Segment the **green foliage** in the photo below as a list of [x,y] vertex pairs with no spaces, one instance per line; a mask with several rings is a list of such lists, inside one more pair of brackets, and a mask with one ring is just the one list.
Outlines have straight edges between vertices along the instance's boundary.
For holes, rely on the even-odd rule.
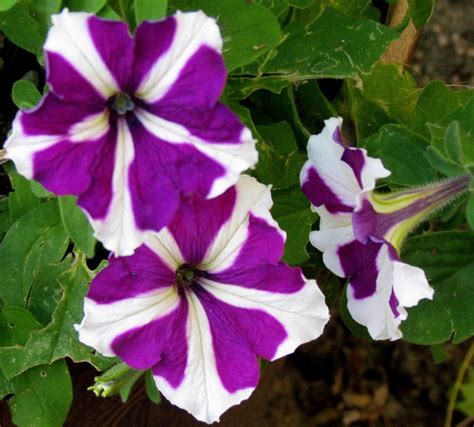
[[11,184],[14,190],[8,197],[8,205],[11,221],[13,222],[20,218],[32,209],[40,204],[40,202],[31,189],[30,182],[16,172],[12,164],[8,164],[5,169],[9,174]]
[[444,349],[442,345],[434,345],[430,347],[432,353],[433,361],[435,364],[439,364],[445,361],[448,354],[446,350]]
[[135,15],[137,24],[145,20],[154,20],[163,18],[166,14],[167,8],[167,0],[135,0]]
[[[91,278],[91,274],[83,264],[81,258],[76,258],[69,269],[61,274],[58,279],[62,290],[62,294],[53,314],[51,322],[45,327],[32,330],[28,341],[23,345],[4,347],[0,349],[0,365],[6,377],[11,378],[20,374],[30,367],[40,364],[48,364],[65,357],[69,357],[76,362],[88,361],[100,369],[107,367],[110,363],[108,359],[92,354],[89,349],[79,342],[73,325],[80,323],[83,315],[82,306],[83,300]],[[11,364],[6,361],[15,359],[15,364]]]
[[281,122],[266,126],[257,126],[257,131],[266,143],[260,143],[258,148],[260,157],[258,165],[255,171],[255,175],[261,183],[269,184],[273,184],[273,188],[283,188],[298,184],[299,180],[299,174],[306,159],[305,156],[298,152],[297,144],[292,130],[287,122]]
[[459,231],[433,233],[429,235],[413,237],[406,242],[402,259],[410,264],[422,268],[426,273],[435,292],[433,301],[423,300],[416,307],[408,309],[409,313],[408,319],[401,325],[406,341],[422,344],[436,344],[451,340],[455,343],[459,343],[474,334],[474,317],[469,315],[474,297],[474,288],[471,281],[474,276],[474,233]]
[[[40,58],[42,55],[42,48],[50,23],[50,18],[51,14],[59,12],[61,5],[61,0],[49,0],[39,1],[17,0],[12,7],[0,12],[0,30],[11,40],[17,45],[35,54]],[[14,3],[9,0],[8,4]]]
[[474,416],[474,368],[470,368],[467,375],[467,380],[461,385],[460,389],[462,397],[456,406],[456,408],[460,411],[465,415],[470,417]]
[[156,386],[151,370],[146,371],[145,380],[147,394],[149,398],[153,403],[157,404],[161,403],[161,395],[159,391]]
[[382,158],[384,166],[391,171],[391,175],[385,180],[394,184],[407,186],[424,184],[436,181],[437,175],[430,166],[428,159],[425,153],[428,144],[426,140],[415,133],[406,126],[394,124],[389,124],[384,126],[375,134],[363,141],[363,144],[372,156]]
[[432,123],[442,123],[446,121],[446,117],[451,113],[456,110],[474,97],[474,90],[452,90],[447,87],[440,81],[433,81],[425,87],[421,93],[417,102],[414,120],[414,127],[416,131],[423,134],[428,138],[430,135],[427,124]]
[[389,43],[397,37],[396,33],[389,28],[369,20],[348,16],[328,7],[318,18],[307,27],[297,22],[289,24],[284,30],[285,41],[278,47],[273,58],[266,62],[262,68],[264,72],[285,76],[292,80],[302,80],[327,77],[336,78],[356,77],[359,72],[368,73],[375,61],[382,55]]
[[63,226],[71,238],[74,243],[87,257],[92,258],[94,254],[94,250],[96,242],[93,236],[93,230],[86,216],[76,204],[76,197],[64,196],[58,199],[60,213]]
[[133,31],[136,25],[134,2],[134,0],[107,0],[107,4],[106,8],[110,8],[107,13],[113,16],[111,17],[116,17],[125,22],[128,23],[130,30]]
[[46,365],[38,366],[27,371],[21,375],[11,380],[8,385],[8,393],[12,393],[15,395],[7,401],[11,411],[13,423],[20,427],[59,427],[63,425],[65,419],[72,401],[72,385],[68,370],[65,361],[61,360],[51,365]]
[[15,104],[18,108],[25,109],[29,109],[35,106],[40,101],[41,97],[40,93],[36,87],[31,81],[25,80],[20,80],[15,82],[12,89],[12,99]]
[[431,16],[435,4],[435,0],[409,0],[409,7],[406,15],[403,22],[400,25],[400,29],[404,28],[411,19],[416,28],[420,28],[428,21]]
[[349,1],[345,0],[316,0],[318,1],[313,1],[310,7],[300,11],[296,11],[296,14],[299,21],[306,25],[310,24],[312,22],[323,13],[324,10],[328,7],[335,9],[348,16],[361,17],[367,17],[379,21],[380,17],[380,12],[375,8],[370,0],[353,0]]
[[106,4],[106,0],[63,0],[63,7],[67,7],[70,11],[83,11],[87,12],[96,13],[100,11]]
[[309,208],[310,204],[300,190],[299,186],[294,186],[289,188],[280,190],[276,190],[272,192],[274,203],[272,210],[272,214],[280,226],[287,234],[287,238],[285,248],[285,254],[283,260],[288,263],[294,265],[301,264],[309,258],[306,248],[308,241],[308,236],[316,216]]
[[470,227],[470,228],[474,230],[474,195],[471,193],[468,200],[466,208],[466,215],[467,221]]
[[377,64],[372,70],[370,74],[361,75],[359,80],[346,82],[345,91],[347,98],[349,111],[354,121],[357,141],[369,136],[384,124],[391,123],[398,123],[411,124],[419,94],[414,78],[398,64]]
[[7,232],[0,246],[0,272],[2,279],[2,286],[0,290],[0,297],[7,303],[21,306],[27,304],[32,287],[43,286],[49,286],[49,283],[42,283],[42,279],[47,274],[48,270],[58,264],[62,259],[68,243],[68,236],[61,223],[57,201],[53,200],[39,205],[17,220]]
[[0,12],[3,12],[8,10],[14,6],[16,4],[17,0],[2,0],[0,3]]

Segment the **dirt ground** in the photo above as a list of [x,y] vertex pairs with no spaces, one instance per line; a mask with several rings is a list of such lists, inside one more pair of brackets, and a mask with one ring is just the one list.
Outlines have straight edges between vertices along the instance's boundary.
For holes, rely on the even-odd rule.
[[437,0],[434,12],[430,21],[424,29],[414,54],[412,72],[417,76],[419,84],[424,85],[433,79],[439,79],[451,85],[474,87],[474,0]]
[[[439,427],[444,424],[449,392],[468,344],[457,346],[446,345],[447,357],[439,366],[434,363],[431,348],[412,345],[402,342],[369,342],[353,337],[343,324],[337,313],[333,313],[332,318],[323,336],[315,342],[304,345],[293,355],[283,360],[265,365],[260,386],[249,400],[227,412],[222,418],[220,425],[225,426],[361,426]],[[423,32],[410,67],[422,86],[432,79],[440,79],[451,85],[474,86],[474,0],[438,0],[434,16]],[[117,397],[100,400],[84,390],[93,382],[94,370],[86,365],[75,365],[71,363],[70,367],[75,383],[73,407],[66,422],[66,426],[122,426],[127,427],[153,425],[168,426],[192,426],[200,424],[183,411],[164,401],[159,407],[147,400],[143,384],[137,385],[127,405],[122,405]],[[0,113],[0,123],[4,130],[14,111],[13,105],[3,104]],[[0,426],[5,427],[11,425],[6,403],[0,404]],[[20,68],[2,75],[3,81],[20,79],[27,70]],[[8,98],[7,87],[0,83],[0,95],[3,103]],[[463,422],[461,414],[455,413],[453,426]],[[6,49],[12,49],[8,45],[3,49],[2,58],[8,58]],[[19,55],[24,56],[24,52],[15,52],[17,63]]]

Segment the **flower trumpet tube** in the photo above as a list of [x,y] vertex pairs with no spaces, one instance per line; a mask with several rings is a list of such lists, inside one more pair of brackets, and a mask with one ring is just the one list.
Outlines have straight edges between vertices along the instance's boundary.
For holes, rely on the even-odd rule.
[[330,316],[324,298],[315,281],[306,279],[299,268],[290,267],[280,261],[284,249],[285,235],[270,215],[271,200],[270,189],[249,176],[242,176],[236,185],[215,199],[207,200],[197,195],[186,196],[170,226],[157,233],[149,233],[144,243],[132,256],[112,258],[108,267],[101,271],[93,281],[85,301],[85,316],[78,328],[80,340],[105,355],[117,355],[133,369],[151,369],[158,388],[169,401],[185,409],[198,419],[210,423],[216,421],[225,410],[249,397],[258,383],[259,373],[259,358],[273,360],[293,352],[297,346],[320,336]]
[[433,290],[429,285],[423,270],[402,262],[399,255],[402,242],[413,228],[435,211],[467,190],[470,183],[470,177],[461,176],[426,186],[397,193],[381,194],[374,191],[377,179],[384,178],[391,173],[383,167],[381,160],[369,157],[364,149],[345,147],[341,139],[342,118],[332,118],[325,122],[325,127],[319,135],[312,136],[308,143],[308,160],[301,172],[300,178],[302,190],[311,202],[314,210],[320,215],[320,229],[309,234],[311,243],[322,252],[325,265],[335,274],[348,279],[347,295],[349,312],[356,321],[366,327],[373,339],[397,339],[403,337],[399,326],[407,317],[406,307],[416,306],[421,299],[433,299]]
[[146,229],[157,231],[169,224],[179,206],[181,194],[187,195],[195,193],[206,198],[215,198],[237,182],[240,173],[256,163],[257,153],[251,133],[229,109],[218,102],[226,82],[226,71],[222,55],[222,39],[216,21],[201,12],[178,13],[163,20],[139,24],[132,38],[125,23],[102,19],[86,13],[72,13],[66,10],[55,16],[44,47],[49,91],[36,108],[18,113],[13,125],[13,131],[5,145],[8,159],[13,160],[19,173],[30,179],[34,178],[57,195],[78,195],[78,205],[85,211],[91,222],[97,238],[110,250],[119,255],[130,255],[143,242]]

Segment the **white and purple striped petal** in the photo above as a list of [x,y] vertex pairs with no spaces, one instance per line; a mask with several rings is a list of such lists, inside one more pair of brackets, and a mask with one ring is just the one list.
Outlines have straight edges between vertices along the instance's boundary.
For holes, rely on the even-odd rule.
[[85,317],[78,328],[80,340],[106,355],[117,355],[134,369],[152,369],[157,386],[167,399],[188,411],[198,419],[210,423],[216,421],[225,410],[249,397],[259,380],[259,358],[273,360],[294,351],[297,346],[320,336],[330,316],[323,297],[315,281],[305,279],[299,268],[290,267],[280,261],[283,254],[285,235],[270,216],[271,200],[270,189],[247,176],[242,176],[236,185],[217,198],[207,200],[195,194],[184,197],[179,209],[169,226],[158,233],[148,233],[145,244],[131,256],[111,259],[109,266],[94,279],[85,302]]
[[383,242],[370,241],[364,244],[356,240],[339,248],[338,254],[345,276],[349,278],[347,290],[348,309],[354,319],[359,323],[366,326],[371,337],[376,340],[388,339],[393,340],[401,338],[402,334],[399,328],[401,322],[407,318],[407,312],[405,308],[415,306],[422,299],[432,299],[434,291],[429,285],[423,270],[401,262],[396,252],[389,243]]
[[332,118],[325,121],[325,126],[320,134],[311,136],[307,144],[308,160],[300,173],[300,182],[303,192],[315,207],[324,206],[330,213],[335,214],[351,213],[357,205],[357,197],[362,191],[373,190],[377,179],[386,177],[391,173],[384,168],[380,160],[369,157],[364,149],[343,146],[341,135],[342,118]]
[[28,178],[34,178],[56,194],[73,194],[90,219],[98,239],[109,249],[120,255],[129,255],[144,241],[147,230],[158,231],[169,224],[178,208],[182,195],[196,194],[214,199],[236,183],[241,172],[257,162],[257,153],[251,133],[230,110],[218,101],[226,82],[226,72],[222,56],[222,39],[216,22],[201,12],[178,13],[161,21],[141,23],[132,38],[125,23],[105,20],[86,13],[71,13],[65,10],[61,14],[53,16],[53,24],[45,45],[48,84],[51,90],[36,108],[19,113],[14,123],[12,134],[6,143],[7,156],[14,161],[18,171]]

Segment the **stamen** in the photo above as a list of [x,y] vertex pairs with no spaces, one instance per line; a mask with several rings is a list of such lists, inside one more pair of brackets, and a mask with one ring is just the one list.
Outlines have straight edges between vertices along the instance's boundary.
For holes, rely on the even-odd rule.
[[131,97],[127,93],[121,92],[111,99],[111,106],[119,115],[123,115],[130,111],[133,111],[135,107],[135,104]]
[[197,271],[192,267],[185,264],[177,269],[176,274],[176,279],[175,283],[177,288],[178,288],[178,292],[182,292],[188,288],[190,288],[195,281],[197,277]]

